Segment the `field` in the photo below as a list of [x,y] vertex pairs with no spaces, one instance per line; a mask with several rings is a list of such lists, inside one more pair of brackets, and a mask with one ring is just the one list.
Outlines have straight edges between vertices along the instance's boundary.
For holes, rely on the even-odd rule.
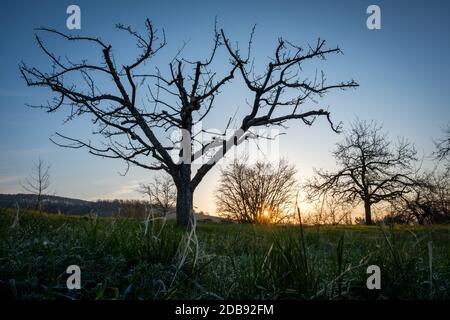
[[[265,225],[257,226],[207,222],[199,223],[195,232],[178,227],[171,221],[150,221],[122,218],[74,217],[21,212],[17,221],[15,212],[4,210],[0,212],[0,297],[14,299],[345,299],[450,299],[450,226],[417,227],[407,226],[271,226]],[[70,265],[80,265],[82,289],[69,291],[66,286],[67,275],[66,268]],[[366,285],[368,265],[378,265],[381,270],[381,290],[368,290]]]

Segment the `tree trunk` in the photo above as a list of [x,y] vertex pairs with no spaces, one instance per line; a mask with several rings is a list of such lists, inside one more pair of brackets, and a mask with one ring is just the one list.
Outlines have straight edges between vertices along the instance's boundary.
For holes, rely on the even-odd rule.
[[365,215],[365,219],[366,225],[372,225],[371,209],[371,205],[370,200],[365,200],[364,203]]
[[184,164],[180,169],[179,175],[175,182],[177,189],[176,217],[177,224],[185,226],[192,225],[194,221],[193,208],[193,190],[190,183],[190,178],[191,170],[190,165]]
[[39,211],[39,214],[42,210],[42,197],[40,193],[37,195],[36,210]]

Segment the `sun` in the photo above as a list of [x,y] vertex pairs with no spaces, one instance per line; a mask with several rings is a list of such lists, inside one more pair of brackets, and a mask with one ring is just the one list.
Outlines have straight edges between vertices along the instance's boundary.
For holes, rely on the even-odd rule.
[[265,223],[270,223],[272,219],[271,218],[271,210],[266,208],[261,211],[260,222]]

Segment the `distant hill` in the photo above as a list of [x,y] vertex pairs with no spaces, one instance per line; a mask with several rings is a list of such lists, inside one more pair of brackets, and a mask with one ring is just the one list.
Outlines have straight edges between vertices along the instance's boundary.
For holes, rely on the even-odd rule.
[[[0,207],[14,207],[18,205],[23,208],[31,208],[35,205],[36,201],[36,196],[31,194],[0,194]],[[84,200],[70,198],[50,195],[46,195],[43,201],[43,205],[50,205],[73,206],[85,206],[91,204],[92,202]]]
[[[82,215],[94,213],[100,216],[108,216],[117,215],[133,217],[146,216],[149,209],[151,207],[149,201],[133,200],[104,200],[90,201],[51,195],[46,195],[42,202],[42,210],[49,213],[60,213],[70,215]],[[14,208],[18,206],[25,209],[35,209],[36,205],[36,196],[31,194],[0,194],[0,207],[7,208]],[[154,211],[159,212],[159,210],[153,206]]]
[[[155,214],[162,212],[156,207],[151,205],[148,201],[136,200],[104,200],[90,201],[51,195],[46,195],[42,204],[42,210],[49,213],[60,213],[68,215],[82,215],[94,213],[100,216],[108,216],[117,215],[131,217],[147,217],[150,206]],[[36,204],[36,196],[31,194],[0,194],[0,208],[13,208],[17,207],[25,209],[34,209]],[[214,221],[218,222],[224,220],[216,216],[212,216],[201,212],[197,212],[196,216],[198,220]],[[175,219],[175,212],[173,211],[166,216],[170,219]]]

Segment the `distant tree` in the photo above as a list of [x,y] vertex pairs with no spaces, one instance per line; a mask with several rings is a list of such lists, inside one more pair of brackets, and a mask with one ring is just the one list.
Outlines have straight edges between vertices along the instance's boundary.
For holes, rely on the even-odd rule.
[[416,152],[413,146],[401,138],[395,146],[391,143],[386,134],[382,132],[382,128],[374,122],[361,121],[357,120],[352,125],[343,142],[338,143],[333,153],[337,167],[335,171],[318,170],[315,175],[306,185],[310,197],[315,198],[324,194],[328,194],[341,200],[355,205],[360,202],[364,203],[365,221],[367,225],[373,224],[371,210],[372,205],[384,201],[390,201],[411,191],[411,186],[415,185],[412,166],[416,158]]
[[397,220],[402,219],[407,222],[416,222],[421,225],[425,224],[446,223],[450,223],[450,172],[441,172],[433,171],[429,173],[422,173],[421,177],[417,178],[418,183],[413,186],[410,193],[404,194],[392,203],[394,216]]
[[309,224],[328,224],[332,225],[343,224],[351,224],[351,207],[345,202],[336,197],[330,196],[325,194],[315,202],[315,204],[310,213],[303,218],[303,222]]
[[24,189],[31,194],[35,195],[36,199],[35,208],[37,210],[42,211],[42,203],[45,196],[50,186],[50,166],[46,164],[43,160],[39,159],[35,164],[34,162],[31,172],[27,178],[21,184]]
[[449,124],[446,129],[444,135],[445,136],[436,142],[435,141],[436,149],[434,155],[435,159],[439,161],[445,161],[446,163],[446,167],[448,172],[450,172],[450,124]]
[[240,161],[236,160],[221,171],[221,175],[216,193],[216,203],[218,212],[225,217],[244,223],[276,223],[281,222],[294,212],[294,205],[297,189],[297,182],[295,177],[296,171],[295,167],[288,164],[286,160],[282,160],[276,165],[265,162],[258,162],[253,165],[247,165],[244,160]]
[[[57,36],[70,42],[91,44],[98,48],[101,62],[95,64],[85,57],[78,61],[63,54],[52,53],[40,36],[36,35],[37,44],[53,65],[45,71],[22,63],[20,71],[28,86],[50,88],[55,94],[54,100],[40,107],[52,112],[65,108],[69,111],[67,121],[80,117],[89,115],[97,126],[92,132],[104,140],[97,145],[57,133],[53,140],[57,145],[72,148],[87,148],[91,154],[103,157],[121,159],[129,165],[135,165],[150,170],[163,170],[171,176],[177,188],[177,223],[187,226],[193,219],[193,193],[204,177],[226,152],[243,141],[256,127],[285,125],[288,120],[300,120],[307,125],[312,125],[317,117],[325,117],[334,131],[339,130],[330,120],[330,111],[317,107],[317,100],[331,90],[353,88],[359,86],[354,80],[327,84],[324,72],[306,74],[305,64],[316,59],[325,60],[329,55],[342,53],[338,47],[328,48],[321,38],[313,45],[302,48],[280,38],[268,63],[260,68],[256,68],[251,57],[252,33],[246,50],[235,47],[222,30],[215,29],[211,54],[206,59],[194,61],[180,57],[181,52],[177,53],[165,70],[157,67],[150,69],[152,59],[166,44],[164,33],[158,33],[148,18],[145,23],[146,32],[142,34],[127,26],[118,24],[117,28],[128,33],[136,41],[141,53],[138,57],[122,64],[113,56],[113,47],[99,38],[66,34],[53,29],[41,28],[36,30]],[[231,121],[230,109],[227,105],[222,114],[224,131],[199,142],[194,128],[203,121],[216,105],[217,97],[224,88],[238,73],[241,78],[243,85],[251,96],[248,109],[233,130],[235,134],[225,135]],[[228,65],[228,70],[224,74],[213,69],[213,61],[224,55],[215,54],[223,47],[229,62],[220,64],[222,69]],[[183,135],[182,143],[177,139],[167,139],[168,130],[176,130]],[[191,164],[196,161],[201,163],[194,173]],[[260,74],[254,70],[264,70]]]
[[171,177],[166,176],[164,177],[155,177],[151,183],[147,184],[141,184],[140,192],[148,196],[150,203],[157,206],[161,210],[163,215],[166,216],[169,211],[175,208],[176,205],[177,193],[176,187]]

